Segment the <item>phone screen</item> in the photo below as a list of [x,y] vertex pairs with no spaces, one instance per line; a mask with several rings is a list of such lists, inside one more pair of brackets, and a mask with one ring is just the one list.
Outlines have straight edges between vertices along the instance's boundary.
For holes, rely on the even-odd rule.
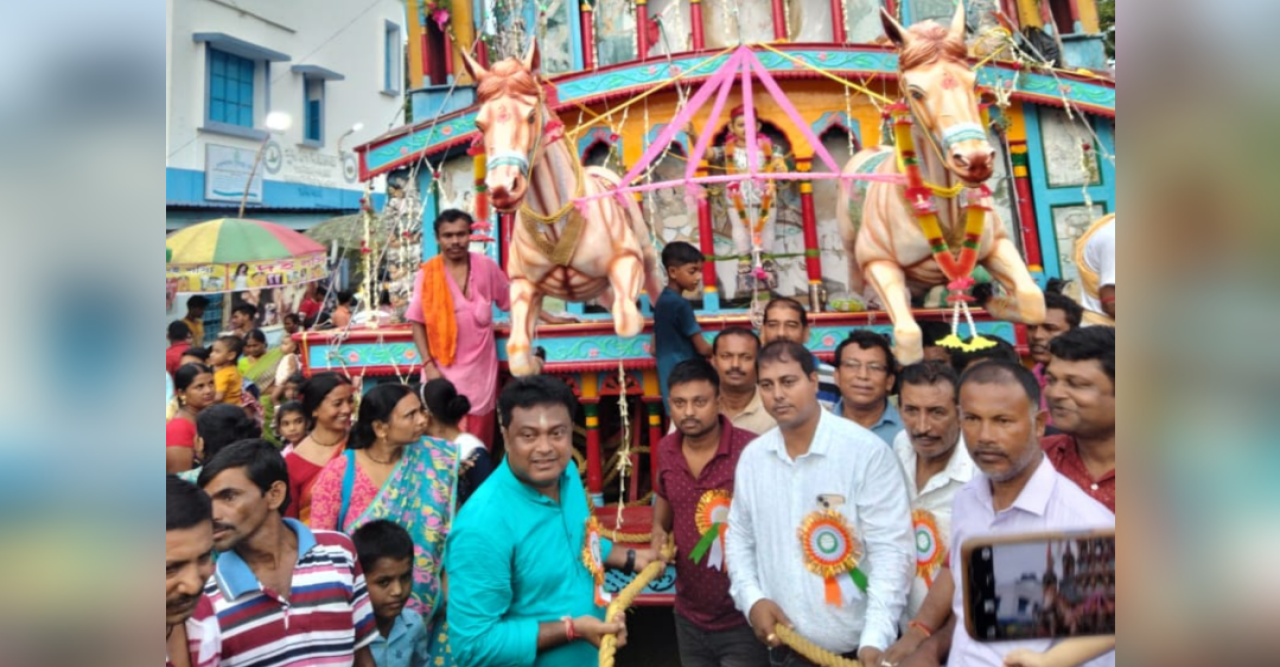
[[978,641],[998,641],[1064,638],[1115,634],[1115,539],[1114,534],[1106,536],[1092,535],[1078,538],[1061,535],[973,545],[968,554],[966,590],[969,633]]

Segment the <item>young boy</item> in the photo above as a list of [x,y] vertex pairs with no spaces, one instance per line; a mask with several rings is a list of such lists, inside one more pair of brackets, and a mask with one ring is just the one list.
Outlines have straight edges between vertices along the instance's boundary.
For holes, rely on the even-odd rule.
[[209,362],[213,366],[216,391],[216,401],[230,405],[241,406],[241,394],[243,390],[243,379],[237,367],[239,358],[243,350],[244,340],[236,335],[224,335],[216,340],[209,356]]
[[374,521],[358,529],[352,537],[361,567],[364,572],[371,603],[373,607],[378,634],[370,649],[378,667],[427,667],[430,659],[429,639],[424,621],[418,613],[405,606],[412,593],[414,545],[408,533],[397,524],[387,521]]
[[697,357],[710,357],[713,353],[711,345],[705,340],[691,304],[684,298],[683,293],[697,290],[701,282],[701,265],[704,259],[702,253],[696,248],[687,242],[673,242],[664,248],[662,258],[668,279],[668,284],[654,308],[654,322],[655,354],[658,368],[661,394],[665,404],[668,396],[668,378],[672,370],[681,362]]
[[194,295],[187,300],[187,314],[181,321],[188,325],[192,336],[192,344],[196,346],[205,346],[204,338],[205,334],[203,320],[206,311],[209,305],[209,299],[200,295]]
[[168,327],[167,338],[170,344],[166,352],[166,370],[171,376],[177,371],[181,364],[181,360],[184,354],[191,346],[192,333],[189,327],[185,322],[179,320],[170,323]]

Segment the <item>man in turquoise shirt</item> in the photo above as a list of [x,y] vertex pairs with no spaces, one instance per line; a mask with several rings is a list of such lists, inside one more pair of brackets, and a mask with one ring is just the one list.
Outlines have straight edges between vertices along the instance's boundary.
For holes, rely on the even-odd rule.
[[620,647],[626,643],[625,616],[604,623],[597,580],[587,563],[625,571],[639,571],[656,557],[652,551],[614,549],[609,540],[599,539],[598,562],[590,556],[588,526],[591,514],[572,454],[574,396],[564,383],[547,375],[516,379],[503,390],[498,407],[508,457],[462,509],[448,539],[445,560],[449,591],[447,611],[452,652],[459,664],[471,667],[578,667],[597,663],[598,644],[606,634],[618,634]]

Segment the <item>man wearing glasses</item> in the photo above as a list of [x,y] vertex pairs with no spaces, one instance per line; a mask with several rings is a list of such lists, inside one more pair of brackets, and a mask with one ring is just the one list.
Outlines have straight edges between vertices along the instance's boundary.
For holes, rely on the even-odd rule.
[[833,413],[860,425],[874,433],[890,447],[899,433],[903,431],[903,422],[898,410],[888,398],[896,382],[896,365],[888,339],[879,334],[864,330],[855,330],[836,350],[835,359],[836,365],[834,379],[842,397],[832,409]]

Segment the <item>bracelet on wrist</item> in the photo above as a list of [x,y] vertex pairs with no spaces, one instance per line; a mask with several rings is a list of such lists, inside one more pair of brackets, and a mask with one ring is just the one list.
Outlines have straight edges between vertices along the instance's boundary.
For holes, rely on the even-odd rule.
[[565,626],[566,636],[569,643],[576,641],[579,639],[572,617],[566,616],[561,619]]
[[933,630],[923,623],[912,620],[907,627],[916,629],[923,633],[927,638],[931,638],[935,634]]

